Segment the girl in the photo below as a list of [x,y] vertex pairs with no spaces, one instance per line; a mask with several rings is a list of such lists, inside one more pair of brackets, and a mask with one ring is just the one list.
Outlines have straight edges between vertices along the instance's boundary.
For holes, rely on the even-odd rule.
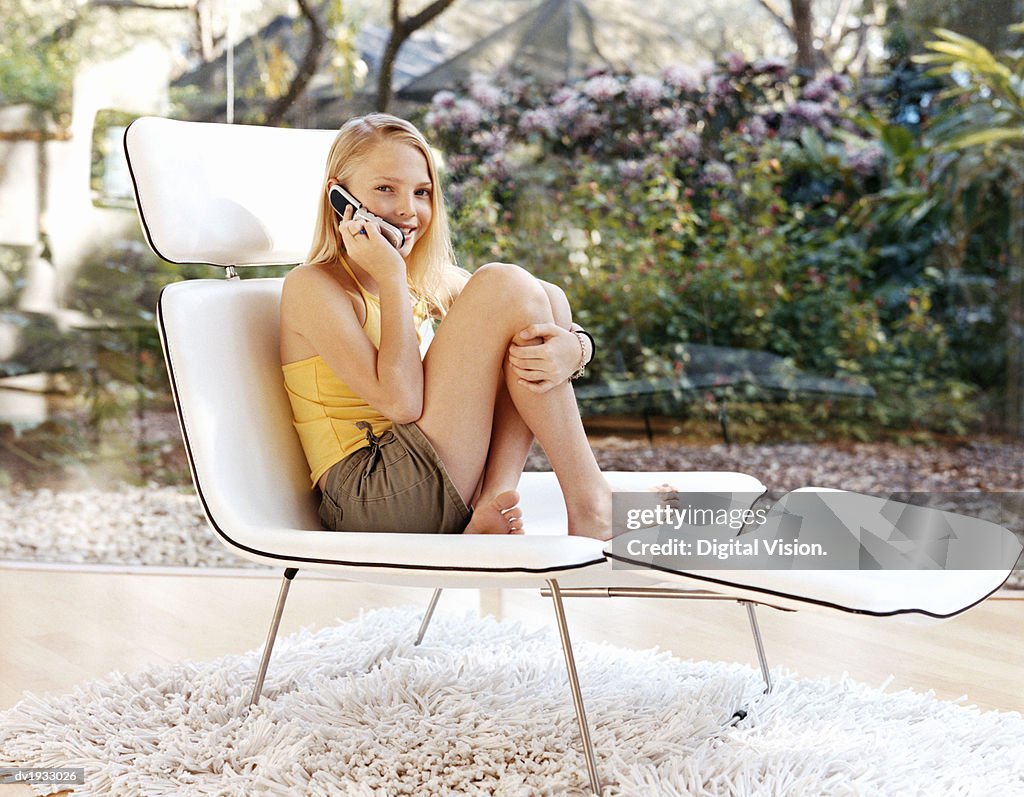
[[[311,469],[312,484],[322,491],[320,515],[325,527],[336,530],[465,533],[522,533],[522,517],[516,488],[534,437],[547,453],[566,501],[569,534],[608,538],[611,528],[611,494],[586,439],[569,377],[580,372],[593,355],[592,340],[573,323],[564,293],[513,265],[492,262],[470,275],[455,266],[444,205],[431,152],[421,133],[410,123],[389,115],[372,114],[346,122],[329,152],[313,244],[306,264],[294,268],[285,279],[281,309],[281,359],[296,426]],[[401,229],[406,239],[399,250],[387,241],[376,222],[355,219],[350,207],[339,221],[328,199],[329,188],[340,184],[369,211]],[[419,324],[431,316],[442,320],[424,358],[420,357]]]

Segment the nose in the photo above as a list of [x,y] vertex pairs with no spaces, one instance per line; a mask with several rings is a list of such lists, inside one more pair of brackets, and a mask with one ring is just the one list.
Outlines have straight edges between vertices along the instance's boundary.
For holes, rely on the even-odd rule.
[[397,202],[395,210],[397,215],[402,218],[412,218],[415,214],[415,204],[411,195],[402,195],[400,200]]

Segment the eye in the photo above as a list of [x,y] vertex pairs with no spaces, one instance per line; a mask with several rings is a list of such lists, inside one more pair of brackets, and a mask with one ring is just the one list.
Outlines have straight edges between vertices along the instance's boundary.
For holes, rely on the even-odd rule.
[[423,188],[416,191],[416,195],[422,197],[431,197],[431,190],[427,188]]
[[392,191],[391,186],[387,185],[381,185],[376,187],[376,191],[384,192],[388,192]]

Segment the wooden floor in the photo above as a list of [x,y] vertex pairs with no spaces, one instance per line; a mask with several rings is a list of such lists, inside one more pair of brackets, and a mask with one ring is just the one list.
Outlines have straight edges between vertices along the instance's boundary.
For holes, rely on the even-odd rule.
[[[25,691],[63,693],[84,680],[100,677],[113,670],[128,671],[184,659],[205,660],[261,646],[279,586],[279,575],[202,575],[23,570],[0,568],[0,632],[5,641],[0,654],[0,710],[14,705]],[[890,689],[932,690],[941,699],[959,699],[983,708],[1024,712],[1024,599],[993,599],[959,617],[940,623],[919,623],[813,611],[785,613],[765,608],[758,610],[769,663],[807,677],[848,675],[870,685],[880,685],[890,674],[895,677]],[[736,604],[640,599],[580,599],[568,600],[567,609],[573,640],[605,641],[629,648],[662,647],[683,658],[744,662],[757,667],[744,609]],[[356,616],[360,609],[407,604],[426,606],[430,590],[359,585],[301,573],[293,585],[282,623],[282,635],[305,626],[319,627]],[[437,612],[478,610],[536,628],[553,622],[550,601],[535,591],[492,591],[459,590],[444,592]],[[9,787],[9,797],[31,793],[22,787]]]

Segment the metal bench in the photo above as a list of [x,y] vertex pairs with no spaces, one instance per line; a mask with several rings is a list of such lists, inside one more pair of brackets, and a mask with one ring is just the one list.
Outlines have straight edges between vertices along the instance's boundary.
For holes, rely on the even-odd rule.
[[823,377],[801,371],[787,358],[769,352],[699,344],[686,344],[682,369],[678,375],[669,377],[607,379],[600,382],[584,383],[576,386],[577,398],[587,413],[600,414],[620,410],[627,406],[642,410],[647,438],[653,440],[651,417],[669,401],[682,404],[694,393],[712,394],[718,408],[718,418],[724,442],[731,445],[727,401],[738,389],[745,389],[757,400],[774,400],[798,396],[812,397],[872,399],[877,394],[870,385],[849,378]]

